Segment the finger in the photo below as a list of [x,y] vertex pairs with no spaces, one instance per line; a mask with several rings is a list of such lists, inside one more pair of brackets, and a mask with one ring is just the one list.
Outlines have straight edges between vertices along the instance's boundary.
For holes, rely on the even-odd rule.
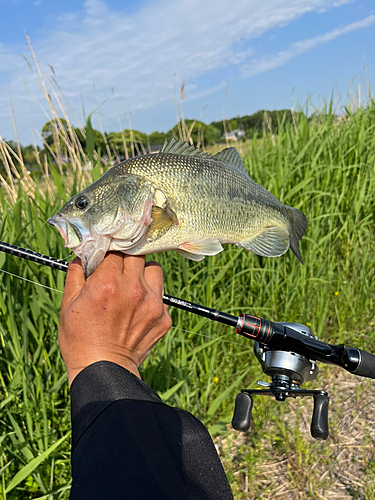
[[164,292],[164,288],[163,273],[161,266],[155,261],[151,261],[146,263],[144,271],[144,278],[146,283],[152,291],[162,297]]
[[145,255],[134,256],[130,255],[125,255],[124,259],[123,264],[124,273],[132,276],[142,280],[144,279],[145,261]]
[[123,269],[123,266],[124,254],[120,252],[108,252],[105,256],[103,262],[99,265],[97,269],[101,271],[98,272],[107,272],[110,270],[114,271],[116,273],[122,273]]
[[69,263],[65,285],[63,297],[62,302],[62,308],[66,304],[71,302],[80,292],[85,282],[85,280],[80,258],[75,256],[74,260]]

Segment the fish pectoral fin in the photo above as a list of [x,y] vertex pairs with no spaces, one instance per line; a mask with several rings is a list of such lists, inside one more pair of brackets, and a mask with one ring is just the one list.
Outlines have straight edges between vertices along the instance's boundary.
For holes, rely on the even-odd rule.
[[177,217],[174,211],[168,207],[164,208],[158,207],[159,206],[154,206],[151,211],[151,215],[152,221],[149,227],[149,231],[152,232],[158,230],[165,229],[169,227],[177,221]]
[[182,256],[188,259],[195,261],[200,261],[204,259],[205,257],[204,255],[198,254],[194,254],[181,249],[176,249],[177,252]]
[[277,257],[283,255],[289,249],[289,233],[286,228],[278,227],[268,227],[261,233],[249,241],[237,243],[239,246],[251,251],[258,255],[268,257]]
[[206,255],[210,256],[215,255],[223,251],[223,247],[217,239],[212,238],[210,239],[204,239],[191,242],[187,242],[181,245],[179,245],[178,250],[182,250],[187,253],[201,255],[205,256]]

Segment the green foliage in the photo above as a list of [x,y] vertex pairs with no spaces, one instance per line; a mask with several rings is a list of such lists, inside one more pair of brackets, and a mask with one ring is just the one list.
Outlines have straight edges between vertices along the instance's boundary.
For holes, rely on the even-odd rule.
[[[293,116],[291,110],[287,109],[285,110],[276,110],[272,111],[262,110],[251,115],[247,115],[226,120],[226,128],[227,132],[232,131],[237,129],[241,129],[245,131],[246,138],[252,139],[255,134],[262,134],[264,130],[270,133],[278,133],[280,125],[283,127],[293,123]],[[221,135],[224,134],[224,125],[222,120],[218,122],[212,122],[212,126],[219,130]],[[298,119],[299,115],[303,115],[302,111],[295,114],[295,119]]]
[[[22,163],[29,171],[34,172],[40,170],[40,166],[38,159],[41,150],[39,146],[34,146],[30,145],[25,147],[20,144],[18,144],[14,141],[10,140],[5,143],[2,143],[2,147],[0,147],[0,174],[7,180],[9,180],[5,167],[5,162],[13,164],[18,171],[20,167],[20,159]],[[20,153],[21,158],[18,157]]]
[[164,142],[166,138],[166,134],[161,132],[156,131],[148,135],[148,140],[151,146],[158,145],[162,145]]
[[94,151],[104,150],[105,145],[103,136],[100,132],[92,128],[91,119],[91,115],[89,115],[86,121],[86,126],[84,130],[76,128],[74,131],[84,151],[93,164],[94,158]]
[[[309,120],[302,114],[296,115],[295,124],[278,116],[278,136],[272,127],[260,127],[261,137],[254,136],[251,153],[243,159],[252,178],[275,194],[282,202],[302,210],[308,216],[309,228],[302,243],[303,267],[291,253],[277,259],[262,258],[231,245],[220,254],[198,263],[186,260],[173,251],[148,257],[159,261],[165,273],[165,292],[233,314],[247,312],[274,320],[310,323],[314,332],[325,341],[344,342],[375,352],[374,338],[369,335],[375,308],[374,285],[375,165],[375,106],[373,102],[367,109],[359,110],[344,120],[337,120],[329,109]],[[57,335],[61,294],[0,272],[0,491],[6,499],[67,498],[70,484],[69,442],[63,439],[70,431],[69,398],[67,379],[57,343]],[[230,421],[235,395],[241,387],[252,386],[262,372],[252,353],[252,344],[223,325],[170,308],[173,324],[171,331],[156,346],[142,368],[142,378],[172,404],[191,411],[217,432]],[[78,191],[82,178],[63,177],[57,168],[53,168],[54,181],[60,194],[48,194],[46,200],[37,189],[34,200],[20,190],[17,202],[11,207],[5,195],[0,192],[1,214],[0,239],[59,258],[66,257],[68,253],[58,232],[45,222],[48,217],[57,212],[67,198]],[[247,450],[248,465],[256,482],[256,464],[261,462],[263,443],[270,441],[281,458],[293,448],[299,469],[307,468],[321,456],[309,454],[309,448],[285,427],[283,415],[288,413],[288,404],[258,399],[254,417],[253,446]],[[64,285],[64,274],[0,253],[0,263],[3,270],[61,291]],[[228,475],[233,485],[238,481],[229,465]],[[93,174],[97,178],[102,170],[98,161]],[[267,422],[272,422],[272,430],[263,431]],[[123,139],[113,135],[112,139],[120,144]],[[324,387],[324,374],[319,383]],[[366,474],[374,474],[369,466]]]
[[53,145],[59,132],[63,130],[67,132],[69,131],[69,125],[66,119],[62,118],[57,118],[59,119],[54,119],[47,122],[43,127],[41,133],[42,137],[47,144],[51,146]]
[[[42,130],[42,136],[48,146],[42,152],[52,159],[51,152],[55,154],[58,149],[66,151],[65,143],[74,140],[73,133],[92,163],[94,152],[109,150],[111,158],[118,160],[138,154],[144,154],[149,146],[163,145],[165,140],[169,140],[173,137],[191,141],[201,148],[221,143],[224,130],[224,122],[213,122],[208,125],[201,121],[187,119],[180,122],[165,133],[156,131],[148,135],[136,130],[125,129],[120,132],[111,132],[103,134],[93,128],[91,122],[91,114],[86,121],[86,126],[82,129],[70,127],[67,121],[62,118],[51,120],[45,124]],[[226,128],[228,132],[238,129],[244,130],[246,138],[251,138],[256,134],[263,133],[264,129],[268,132],[277,133],[280,127],[293,122],[291,110],[282,110],[278,111],[259,111],[253,114],[226,120]]]

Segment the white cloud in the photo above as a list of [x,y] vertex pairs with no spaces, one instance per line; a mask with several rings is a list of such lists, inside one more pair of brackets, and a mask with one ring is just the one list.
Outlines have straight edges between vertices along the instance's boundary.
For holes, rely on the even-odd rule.
[[[83,94],[87,110],[92,111],[96,105],[111,97],[111,87],[115,88],[117,105],[120,113],[145,109],[173,100],[173,82],[188,79],[191,86],[195,84],[194,80],[205,75],[213,74],[223,68],[235,68],[237,73],[241,65],[245,65],[242,74],[248,76],[277,66],[320,43],[328,43],[330,34],[295,44],[283,52],[249,63],[249,59],[255,55],[252,48],[243,48],[243,44],[277,26],[285,26],[309,12],[336,7],[353,0],[238,0],[229,4],[227,0],[160,0],[146,3],[135,13],[115,12],[100,0],[87,0],[81,12],[61,14],[49,32],[44,31],[39,40],[32,40],[33,47],[44,71],[50,75],[49,63],[53,66],[58,81],[74,110],[81,109],[81,96]],[[8,87],[10,83],[21,140],[27,133],[30,137],[28,108],[25,104],[25,78],[28,86],[28,95],[39,99],[41,95],[24,61],[18,56],[18,52],[28,53],[27,47],[6,47],[0,44],[0,133],[7,136],[4,131],[10,129]],[[225,82],[217,82],[211,86],[192,88],[188,99],[196,99],[224,87]],[[45,121],[45,117],[34,103],[30,108],[34,125],[39,128]],[[113,106],[106,103],[100,113],[112,115]],[[353,23],[351,30],[363,27],[360,23]]]
[[258,60],[254,60],[249,64],[244,65],[241,67],[241,71],[243,78],[246,78],[257,75],[281,66],[290,60],[320,45],[325,44],[339,37],[356,30],[366,28],[374,24],[375,24],[375,15],[370,15],[362,20],[333,30],[322,35],[291,44],[286,50],[278,52],[277,54],[268,55],[264,56]]

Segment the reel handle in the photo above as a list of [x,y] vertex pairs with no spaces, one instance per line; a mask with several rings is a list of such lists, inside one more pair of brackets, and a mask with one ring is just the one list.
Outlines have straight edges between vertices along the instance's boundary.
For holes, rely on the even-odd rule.
[[328,421],[328,416],[329,396],[322,394],[314,394],[314,403],[313,414],[311,424],[311,433],[312,437],[318,440],[326,440],[329,434]]
[[250,428],[251,418],[251,413],[253,405],[253,399],[247,392],[242,392],[237,395],[235,402],[235,407],[233,416],[232,421],[232,426],[235,430],[245,432]]

